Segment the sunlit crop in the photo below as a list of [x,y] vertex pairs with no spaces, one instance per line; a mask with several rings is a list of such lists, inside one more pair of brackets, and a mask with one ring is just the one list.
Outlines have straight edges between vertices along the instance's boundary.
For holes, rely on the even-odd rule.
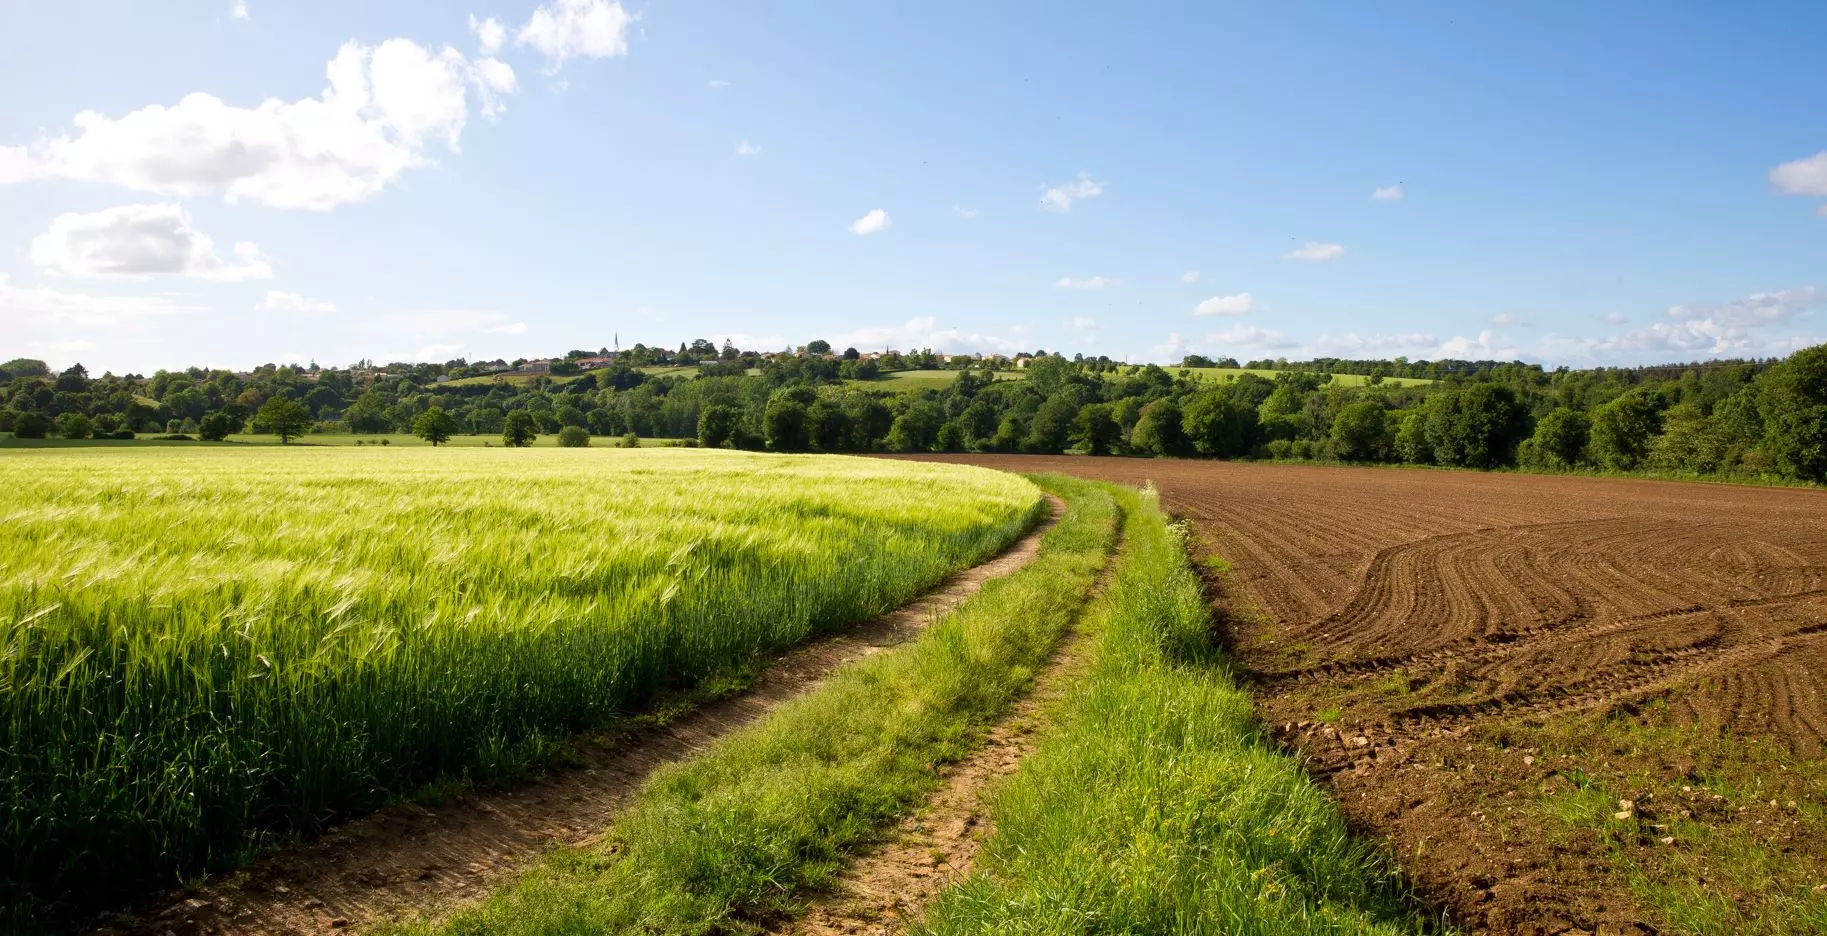
[[884,611],[1010,541],[1040,510],[1037,490],[1023,479],[974,468],[855,459],[660,450],[216,450],[24,451],[0,457],[0,862],[0,897],[45,902],[227,865],[271,836],[301,833],[439,781],[492,779],[527,768],[562,739],[838,625]]

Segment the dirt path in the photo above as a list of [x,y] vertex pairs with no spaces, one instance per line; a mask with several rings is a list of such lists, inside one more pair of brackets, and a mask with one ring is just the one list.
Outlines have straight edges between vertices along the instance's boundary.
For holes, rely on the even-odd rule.
[[[903,820],[892,839],[850,863],[828,896],[814,902],[807,912],[772,932],[797,936],[838,936],[843,933],[882,936],[904,932],[943,889],[971,872],[982,843],[993,829],[988,820],[986,795],[999,779],[1015,772],[1038,744],[1039,733],[1064,695],[1089,666],[1088,641],[1075,624],[1064,636],[1028,690],[1007,716],[992,727],[983,748],[947,770],[945,783],[916,814]],[[1118,559],[1119,539],[1091,591],[1086,607],[1102,592]]]
[[323,934],[477,900],[502,879],[553,848],[586,844],[609,826],[615,814],[657,767],[692,755],[711,742],[756,720],[781,702],[808,691],[838,667],[908,640],[933,620],[972,596],[989,580],[1012,574],[1036,556],[1042,538],[1064,512],[1063,502],[1051,497],[1052,516],[994,559],[958,573],[915,602],[840,634],[814,642],[782,656],[743,692],[699,708],[664,725],[619,737],[589,739],[580,744],[580,762],[513,789],[466,794],[443,806],[398,805],[341,826],[312,842],[271,855],[245,870],[166,899],[134,921],[101,925],[95,932],[112,936],[228,936],[232,934]]

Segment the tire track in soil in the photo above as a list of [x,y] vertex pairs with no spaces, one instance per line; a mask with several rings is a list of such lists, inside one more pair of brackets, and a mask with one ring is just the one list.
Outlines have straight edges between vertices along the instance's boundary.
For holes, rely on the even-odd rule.
[[1087,639],[1077,625],[1084,612],[1102,594],[1118,562],[1122,544],[1120,519],[1116,540],[1072,627],[1065,633],[1029,687],[1007,715],[992,726],[982,747],[945,771],[943,784],[916,813],[904,819],[889,839],[853,860],[839,875],[828,893],[817,899],[798,917],[768,930],[773,934],[797,936],[888,936],[905,931],[946,887],[970,873],[984,841],[992,831],[986,797],[998,781],[1014,773],[1033,751],[1056,707],[1090,664]]
[[[1084,457],[942,456],[946,459],[1018,471],[1057,471],[1132,485],[1154,480],[1170,510],[1192,520],[1203,541],[1234,568],[1225,583],[1226,635],[1266,722],[1329,783],[1354,824],[1387,840],[1426,896],[1474,931],[1557,933],[1604,928],[1641,933],[1642,916],[1601,859],[1560,851],[1540,834],[1485,808],[1555,780],[1553,767],[1498,768],[1484,729],[1545,724],[1563,726],[1666,699],[1670,717],[1713,730],[1724,743],[1767,738],[1820,766],[1827,749],[1827,498],[1820,491],[1615,479]],[[1638,768],[1680,777],[1692,762],[1686,751],[1653,751]],[[1597,763],[1615,753],[1594,748],[1578,754]]]
[[131,919],[105,920],[89,929],[101,936],[322,936],[377,922],[443,912],[485,897],[493,886],[555,848],[585,845],[600,838],[620,810],[658,767],[692,756],[710,743],[759,719],[779,704],[809,691],[842,665],[906,642],[932,622],[976,593],[987,581],[1014,573],[1037,556],[1041,540],[1064,513],[1064,503],[1048,494],[1052,514],[995,558],[955,574],[914,602],[833,636],[819,638],[776,659],[742,692],[698,707],[660,726],[635,729],[623,735],[580,738],[577,762],[509,790],[468,792],[441,806],[401,804],[339,826],[315,840],[265,856],[250,867],[155,901]]

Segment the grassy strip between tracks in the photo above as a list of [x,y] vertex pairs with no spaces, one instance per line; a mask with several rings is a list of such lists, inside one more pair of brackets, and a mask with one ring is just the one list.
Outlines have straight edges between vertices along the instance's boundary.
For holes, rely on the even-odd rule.
[[1038,557],[1012,576],[989,582],[979,593],[905,646],[846,667],[814,692],[786,704],[756,725],[728,737],[697,758],[659,771],[599,846],[560,852],[487,901],[440,924],[411,926],[404,931],[459,934],[682,933],[733,931],[790,913],[895,817],[916,806],[939,781],[936,765],[959,759],[980,743],[988,725],[1007,710],[1084,607],[1096,574],[1108,560],[1121,514],[1106,486],[1064,478],[1039,479],[1069,504],[1065,518],[1045,536]]
[[1258,729],[1249,696],[1233,682],[1211,637],[1211,616],[1199,581],[1188,563],[1181,530],[1165,521],[1151,494],[1119,492],[1125,518],[1123,557],[1110,586],[1082,625],[1097,643],[1092,674],[1063,704],[1060,719],[991,805],[995,829],[979,858],[979,871],[940,895],[919,932],[926,936],[987,933],[1391,933],[1430,929],[1432,922],[1412,909],[1391,866],[1349,832],[1336,806],[1305,774],[1296,760],[1274,749]]

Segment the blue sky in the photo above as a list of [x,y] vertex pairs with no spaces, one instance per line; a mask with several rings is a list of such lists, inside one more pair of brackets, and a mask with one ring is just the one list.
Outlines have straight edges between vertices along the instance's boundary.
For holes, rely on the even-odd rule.
[[0,353],[137,373],[195,364],[510,357],[705,337],[768,350],[822,337],[841,345],[968,351],[1049,349],[1171,363],[1187,352],[1237,356],[1501,357],[1580,366],[1784,353],[1827,337],[1827,6],[1819,4],[1357,4],[752,3],[477,0],[423,3],[15,0],[0,9],[0,238]]

